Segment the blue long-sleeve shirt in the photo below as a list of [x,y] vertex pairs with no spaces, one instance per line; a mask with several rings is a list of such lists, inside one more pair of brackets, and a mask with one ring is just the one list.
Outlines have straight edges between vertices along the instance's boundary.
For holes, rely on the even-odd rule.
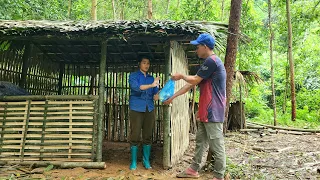
[[146,74],[146,78],[143,73],[139,70],[139,71],[131,73],[129,77],[129,82],[130,88],[131,94],[130,92],[129,106],[130,110],[132,110],[140,112],[146,112],[147,107],[149,112],[150,112],[155,109],[154,108],[153,96],[159,91],[158,87],[150,88],[146,90],[141,90],[139,86],[144,85],[152,84],[154,81],[154,77],[148,74]]

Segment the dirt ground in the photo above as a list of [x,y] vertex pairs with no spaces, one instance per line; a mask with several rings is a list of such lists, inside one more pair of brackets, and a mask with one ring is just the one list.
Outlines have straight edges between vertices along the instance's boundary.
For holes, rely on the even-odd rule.
[[[306,135],[272,134],[255,132],[247,134],[242,134],[236,132],[232,133],[228,133],[226,137],[227,167],[227,178],[234,179],[311,179],[320,180],[320,134]],[[146,171],[143,167],[140,159],[137,170],[131,171],[128,169],[130,156],[129,143],[114,143],[106,142],[104,145],[104,160],[107,164],[107,168],[103,170],[78,168],[70,169],[54,169],[47,171],[43,168],[38,168],[39,173],[21,175],[14,167],[4,170],[4,166],[0,170],[0,179],[24,179],[42,179],[65,180],[77,179],[82,180],[92,180],[96,179],[113,180],[138,179],[138,180],[165,179],[175,179],[176,174],[187,168],[191,161],[195,146],[194,135],[190,135],[190,146],[181,161],[171,169],[167,170],[163,170],[162,165],[162,147],[160,143],[153,146],[152,169]],[[212,178],[211,166],[205,166],[201,172],[201,179],[208,179]]]

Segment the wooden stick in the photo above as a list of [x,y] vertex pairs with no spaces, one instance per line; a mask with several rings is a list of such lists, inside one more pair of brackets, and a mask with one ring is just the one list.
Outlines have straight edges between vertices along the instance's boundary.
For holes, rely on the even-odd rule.
[[259,129],[240,129],[240,132],[255,132],[259,131]]
[[262,126],[271,128],[276,129],[288,130],[293,131],[305,132],[320,133],[320,129],[299,129],[297,128],[283,127],[276,126],[266,125],[254,122],[249,122],[252,124],[254,124]]
[[25,161],[21,162],[17,161],[0,161],[0,165],[22,165],[36,167],[45,167],[49,165],[52,165],[57,166],[60,168],[73,168],[80,167],[88,169],[105,169],[106,167],[106,166],[105,162],[70,162],[52,161]]
[[51,95],[47,96],[41,95],[32,95],[28,96],[4,96],[0,97],[0,101],[17,101],[34,100],[92,100],[100,98],[98,97],[100,96],[84,95]]

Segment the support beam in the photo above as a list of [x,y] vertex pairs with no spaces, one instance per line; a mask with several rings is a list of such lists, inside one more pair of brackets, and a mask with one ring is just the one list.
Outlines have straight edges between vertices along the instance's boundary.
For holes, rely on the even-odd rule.
[[[169,105],[165,105],[167,106],[164,106],[164,116],[163,123],[164,127],[163,138],[164,142],[163,149],[163,168],[166,169],[172,168],[171,167],[171,130],[170,126],[171,116],[171,108]],[[170,76],[168,75],[172,72],[171,61],[171,54],[170,50],[171,48],[171,44],[170,42],[166,42],[164,50],[165,50],[165,79],[166,81],[169,80]]]
[[102,41],[101,44],[101,57],[99,71],[100,69],[99,76],[99,88],[98,111],[98,121],[97,125],[98,129],[97,148],[97,160],[98,162],[102,162],[102,152],[103,134],[103,124],[105,109],[104,103],[105,95],[105,77],[106,69],[107,49],[107,41]]

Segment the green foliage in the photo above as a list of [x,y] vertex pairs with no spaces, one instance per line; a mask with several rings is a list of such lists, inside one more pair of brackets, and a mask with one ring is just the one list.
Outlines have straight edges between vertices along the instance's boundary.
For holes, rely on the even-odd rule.
[[10,42],[8,41],[0,41],[0,52],[3,51],[4,51],[8,50],[10,46]]
[[[272,1],[272,10],[271,23],[274,33],[273,45],[274,73],[277,107],[277,118],[280,125],[315,128],[319,127],[320,121],[320,44],[320,15],[319,0],[299,0],[291,1],[291,10],[293,34],[293,53],[295,64],[295,78],[297,109],[297,122],[291,122],[290,86],[285,84],[289,82],[286,75],[289,65],[287,61],[287,22],[285,1],[281,0]],[[263,0],[243,1],[240,29],[247,37],[247,42],[240,41],[237,55],[236,70],[244,70],[258,73],[264,83],[249,86],[248,96],[244,98],[247,118],[257,121],[272,124],[273,116],[271,97],[271,80],[269,52],[268,8],[267,1]],[[91,20],[91,0],[72,0],[71,13],[70,19],[68,15],[68,1],[52,0],[0,0],[0,19],[27,20],[31,19],[40,20]],[[159,0],[153,0],[153,20],[175,20],[218,21],[227,23],[230,9],[230,0],[224,0],[224,9],[222,9],[222,1],[200,0],[171,0],[167,10],[167,1]],[[98,20],[118,20],[122,18],[126,20],[145,19],[147,14],[147,2],[138,0],[114,0],[116,13],[114,18],[111,0],[98,0],[97,11]],[[8,49],[10,42],[0,42],[0,51]],[[233,90],[233,97],[239,97],[239,87]],[[218,52],[221,58],[223,59],[223,53]],[[107,80],[108,85],[112,80]],[[199,97],[198,91],[195,98]]]

